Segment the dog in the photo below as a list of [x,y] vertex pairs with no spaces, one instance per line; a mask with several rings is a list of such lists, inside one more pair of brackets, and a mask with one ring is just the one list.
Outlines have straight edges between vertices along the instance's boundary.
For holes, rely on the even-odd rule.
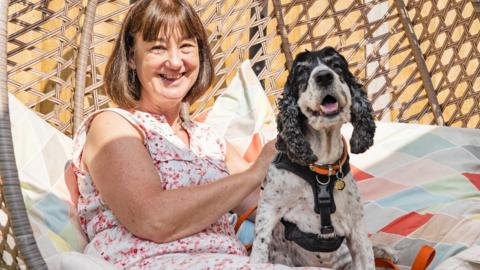
[[350,141],[351,153],[362,153],[372,146],[376,127],[373,116],[373,109],[362,86],[349,70],[347,60],[332,47],[326,47],[318,51],[305,51],[296,56],[286,82],[282,96],[278,101],[279,112],[277,118],[278,133],[276,147],[279,153],[269,168],[267,176],[262,185],[263,191],[261,195],[256,215],[255,236],[251,257],[252,263],[279,263],[291,266],[313,266],[330,267],[334,269],[375,269],[373,251],[363,223],[363,210],[358,190],[348,164],[347,146],[340,131],[343,124],[350,121],[354,127]]

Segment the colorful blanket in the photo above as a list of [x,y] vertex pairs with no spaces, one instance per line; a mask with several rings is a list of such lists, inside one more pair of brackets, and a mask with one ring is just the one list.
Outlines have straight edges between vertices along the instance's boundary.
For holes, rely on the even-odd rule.
[[[480,244],[480,130],[441,127],[409,124],[378,123],[374,146],[364,154],[352,155],[351,164],[356,167],[355,176],[364,201],[365,219],[368,231],[374,244],[387,245],[392,247],[397,251],[401,265],[410,265],[421,245],[428,244],[436,249],[436,256],[429,270],[447,258],[471,246]],[[350,134],[351,128],[345,128],[345,134]]]

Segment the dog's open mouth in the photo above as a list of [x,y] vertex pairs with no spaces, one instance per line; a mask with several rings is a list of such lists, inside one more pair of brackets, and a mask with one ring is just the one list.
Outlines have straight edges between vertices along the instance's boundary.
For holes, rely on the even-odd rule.
[[325,116],[329,117],[337,115],[340,111],[339,104],[336,98],[330,95],[326,95],[322,101],[320,106],[318,110],[313,110],[309,108],[308,110],[314,115],[312,116]]

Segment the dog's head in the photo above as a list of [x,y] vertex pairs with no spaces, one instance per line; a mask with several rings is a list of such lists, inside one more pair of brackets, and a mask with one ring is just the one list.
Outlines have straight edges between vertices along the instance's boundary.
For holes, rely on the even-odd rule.
[[307,165],[316,161],[317,157],[313,153],[308,142],[305,138],[306,124],[316,130],[337,126],[350,121],[355,126],[350,141],[351,153],[361,153],[367,150],[373,143],[375,128],[372,112],[372,107],[362,86],[348,69],[348,64],[345,58],[332,47],[326,47],[319,51],[303,52],[296,56],[285,85],[283,95],[279,100],[279,112],[277,120],[279,131],[277,142],[277,148],[281,151],[286,152],[290,159],[298,164]]

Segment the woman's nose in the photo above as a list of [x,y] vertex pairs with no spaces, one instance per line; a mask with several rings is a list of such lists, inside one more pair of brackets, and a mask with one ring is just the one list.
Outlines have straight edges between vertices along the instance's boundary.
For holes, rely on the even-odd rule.
[[167,63],[169,68],[180,68],[182,64],[182,59],[180,50],[176,49],[170,49],[168,55]]

